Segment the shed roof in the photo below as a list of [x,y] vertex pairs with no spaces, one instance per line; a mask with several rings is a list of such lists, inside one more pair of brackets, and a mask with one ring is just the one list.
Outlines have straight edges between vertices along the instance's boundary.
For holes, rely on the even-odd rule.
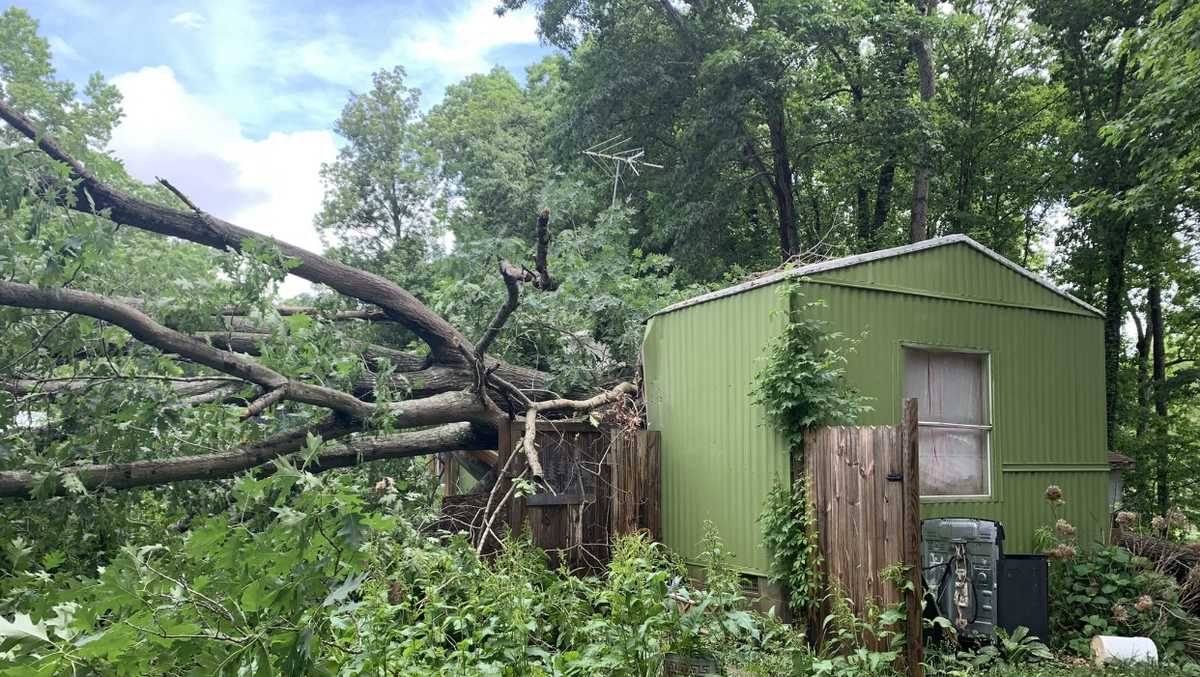
[[1124,469],[1136,467],[1136,460],[1119,452],[1109,451],[1108,454],[1108,461],[1111,469]]
[[954,244],[962,244],[967,246],[1044,288],[1097,316],[1104,316],[1099,310],[1064,291],[1043,277],[1009,260],[965,235],[955,234],[929,239],[917,243],[788,268],[742,283],[694,297],[671,305],[656,312],[653,317],[710,301],[738,294],[793,278],[850,267],[874,261],[902,256]]

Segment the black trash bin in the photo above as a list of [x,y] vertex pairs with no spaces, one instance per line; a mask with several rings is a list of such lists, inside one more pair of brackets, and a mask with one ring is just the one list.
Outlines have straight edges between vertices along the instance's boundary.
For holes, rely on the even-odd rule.
[[1048,565],[1046,556],[1005,554],[999,562],[998,613],[999,626],[1011,634],[1018,627],[1023,626],[1044,643],[1049,643],[1048,592]]

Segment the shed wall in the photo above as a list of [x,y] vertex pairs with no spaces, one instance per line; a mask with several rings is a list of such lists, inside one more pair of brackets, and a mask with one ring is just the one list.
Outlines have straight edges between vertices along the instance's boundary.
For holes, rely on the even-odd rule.
[[761,409],[750,404],[749,394],[766,345],[782,329],[786,316],[787,300],[774,285],[650,319],[644,346],[646,397],[650,429],[661,431],[663,542],[693,561],[703,534],[704,521],[711,520],[743,571],[765,575],[769,559],[759,536],[758,516],[776,477],[786,484],[790,471],[786,442],[767,422]]
[[[857,421],[863,425],[895,425],[900,419],[903,382],[902,345],[919,345],[987,351],[992,385],[991,496],[985,500],[922,502],[922,516],[971,516],[1002,520],[1006,526],[1008,552],[1031,552],[1033,530],[1062,516],[1080,528],[1081,538],[1102,538],[1106,527],[1108,467],[1105,447],[1102,321],[1068,300],[1056,308],[1057,296],[976,252],[961,248],[966,256],[941,257],[940,250],[896,259],[871,270],[844,269],[807,278],[802,284],[805,300],[823,299],[826,306],[808,311],[830,322],[830,329],[862,338],[848,364],[849,383],[873,400],[874,410]],[[774,483],[788,478],[787,446],[748,398],[766,344],[782,327],[780,286],[771,285],[653,317],[648,325],[644,356],[649,426],[662,432],[664,543],[693,560],[705,520],[713,520],[743,571],[763,574],[769,565],[756,520]],[[1067,504],[1055,514],[1041,495],[1052,482],[1066,491]]]
[[820,279],[834,280],[881,289],[988,302],[993,304],[1025,306],[1090,316],[1090,311],[1069,299],[1008,268],[994,259],[965,244],[959,243],[914,253],[872,261],[816,274]]
[[[1006,548],[1013,552],[1031,552],[1033,530],[1062,516],[1081,528],[1084,538],[1101,538],[1106,527],[1108,466],[1105,442],[1102,321],[1097,317],[944,299],[821,283],[818,277],[803,285],[805,297],[824,300],[825,305],[808,311],[829,322],[831,329],[862,338],[847,366],[847,379],[861,393],[874,399],[874,410],[859,419],[861,425],[888,425],[900,421],[903,392],[902,345],[920,345],[988,352],[992,395],[991,474],[992,492],[990,500],[923,501],[922,517],[967,516],[998,519],[1006,524]],[[1048,484],[1059,484],[1066,493],[1067,504],[1055,516],[1042,496]]]

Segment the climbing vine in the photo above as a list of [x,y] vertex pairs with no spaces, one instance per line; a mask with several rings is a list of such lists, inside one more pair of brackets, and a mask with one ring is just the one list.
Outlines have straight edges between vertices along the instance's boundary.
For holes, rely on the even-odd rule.
[[[828,329],[828,323],[811,316],[810,310],[823,307],[825,302],[818,300],[801,303],[789,313],[789,320],[782,333],[768,344],[763,367],[756,374],[751,396],[754,403],[763,407],[770,423],[785,436],[795,450],[802,445],[804,433],[810,426],[848,424],[870,409],[867,400],[845,382],[846,356],[853,351],[856,340]],[[788,285],[783,293],[800,301],[802,297],[795,285]]]
[[[845,381],[846,356],[853,351],[855,340],[840,333],[830,331],[827,323],[814,317],[811,311],[824,306],[823,300],[804,302],[797,285],[791,284],[782,289],[791,309],[784,331],[768,345],[763,366],[756,375],[751,396],[753,401],[764,408],[768,422],[785,436],[793,455],[801,454],[805,431],[811,426],[848,424],[870,409],[866,399]],[[815,505],[811,499],[811,479],[806,475],[790,486],[778,482],[767,497],[760,520],[765,545],[771,554],[770,575],[772,582],[785,584],[789,591],[791,609],[800,615],[814,608],[823,594],[819,572],[821,561],[818,539]]]
[[810,494],[810,479],[807,474],[790,487],[778,482],[767,497],[763,511],[759,519],[764,543],[771,555],[769,574],[771,582],[784,584],[789,592],[789,607],[800,616],[816,606],[822,595],[822,583],[820,575],[821,555],[819,548],[815,507]]

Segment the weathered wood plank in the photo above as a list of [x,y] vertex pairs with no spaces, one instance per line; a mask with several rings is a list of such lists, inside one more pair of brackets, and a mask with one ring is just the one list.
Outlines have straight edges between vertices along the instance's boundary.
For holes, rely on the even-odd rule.
[[909,566],[909,578],[913,588],[906,600],[907,623],[906,654],[907,672],[910,677],[923,677],[923,646],[920,601],[923,596],[920,561],[920,514],[918,401],[911,398],[904,401],[902,422],[903,434],[901,447],[904,458],[904,489],[903,562]]

